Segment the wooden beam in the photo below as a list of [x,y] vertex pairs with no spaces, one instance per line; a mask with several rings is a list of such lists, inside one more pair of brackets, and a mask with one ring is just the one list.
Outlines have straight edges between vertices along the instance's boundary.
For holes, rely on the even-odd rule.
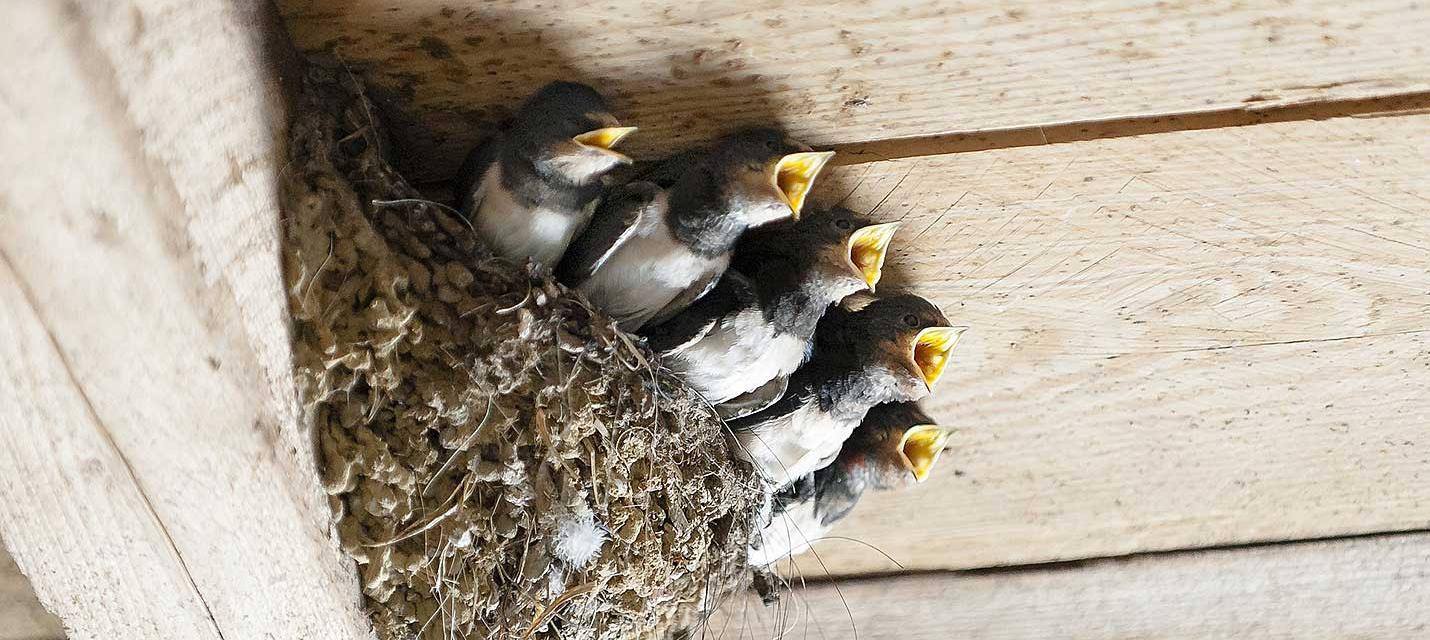
[[1430,6],[1406,0],[1292,0],[1285,2],[1110,0],[1073,3],[979,0],[950,4],[922,0],[726,3],[599,3],[559,0],[535,7],[517,0],[456,4],[442,0],[279,0],[289,26],[302,49],[331,52],[375,80],[378,93],[406,112],[401,143],[418,177],[446,178],[477,135],[542,83],[555,79],[584,79],[612,96],[622,118],[643,128],[627,145],[641,156],[665,152],[737,125],[781,123],[812,144],[825,145],[905,137],[1231,109],[1255,110],[1286,104],[1430,90]]
[[0,533],[43,604],[62,619],[70,638],[371,638],[360,606],[353,567],[329,537],[329,512],[317,478],[312,447],[300,426],[291,369],[287,314],[279,261],[277,175],[284,161],[285,117],[272,63],[260,46],[261,3],[141,0],[115,3],[8,2],[0,12],[0,57],[14,62],[0,80],[4,116],[0,134],[0,273],[0,414]]
[[[1035,567],[1006,571],[876,578],[820,584],[786,595],[779,609],[766,609],[757,602],[734,599],[699,638],[806,638],[822,640],[1007,640],[1144,638],[1201,640],[1207,638],[1321,639],[1391,639],[1424,637],[1430,630],[1430,536],[1419,534],[1146,556],[1067,566]],[[776,628],[787,629],[784,636],[775,636]]]
[[[884,290],[910,285],[942,306],[955,322],[972,326],[930,407],[938,417],[960,429],[956,450],[929,483],[906,492],[870,496],[835,533],[878,546],[909,568],[968,568],[1084,558],[1137,552],[1423,528],[1430,520],[1424,489],[1430,444],[1424,428],[1430,418],[1430,231],[1429,115],[1267,125],[921,158],[836,168],[822,195],[884,220],[902,220]],[[818,544],[830,573],[847,574],[896,568],[879,554],[846,540]]]

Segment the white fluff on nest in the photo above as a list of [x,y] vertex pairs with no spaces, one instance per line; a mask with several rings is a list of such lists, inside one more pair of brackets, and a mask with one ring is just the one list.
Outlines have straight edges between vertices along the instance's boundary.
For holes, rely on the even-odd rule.
[[598,522],[590,508],[583,502],[578,502],[555,517],[555,532],[551,544],[553,555],[572,569],[582,569],[596,558],[607,539],[605,528]]

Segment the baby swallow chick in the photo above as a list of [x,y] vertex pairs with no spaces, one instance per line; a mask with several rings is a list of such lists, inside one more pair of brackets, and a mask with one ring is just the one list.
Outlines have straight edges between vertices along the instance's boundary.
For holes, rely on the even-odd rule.
[[884,257],[898,223],[874,224],[848,210],[814,211],[796,223],[774,225],[748,233],[737,247],[731,266],[714,290],[674,318],[645,332],[650,345],[661,354],[666,365],[702,394],[728,420],[761,410],[782,397],[790,375],[807,359],[816,325],[829,306],[860,290],[872,291],[879,281]]
[[778,489],[833,462],[845,440],[873,406],[888,402],[913,401],[926,396],[942,375],[950,353],[965,329],[951,326],[941,312],[927,300],[912,294],[876,298],[854,311],[830,310],[817,328],[813,358],[791,376],[786,394],[767,409],[729,423],[737,436],[737,453],[748,460],[772,486]]
[[603,188],[602,177],[630,159],[612,148],[636,127],[621,127],[595,89],[579,83],[553,82],[540,89],[521,107],[503,133],[488,139],[470,152],[455,181],[459,207],[472,222],[479,236],[496,254],[522,263],[529,260],[544,269],[554,268],[575,235],[588,224]]
[[709,153],[690,163],[668,189],[640,180],[612,190],[599,207],[591,226],[574,242],[557,271],[564,283],[579,289],[630,332],[668,320],[711,290],[728,267],[732,250],[745,231],[776,221],[798,216],[814,180],[833,152],[816,153],[775,130],[759,129],[738,133],[714,144]]
[[881,404],[871,409],[843,446],[833,464],[801,479],[774,498],[774,517],[753,540],[749,551],[748,562],[752,567],[763,567],[791,555],[799,554],[824,535],[852,510],[866,489],[889,490],[902,488],[925,481],[946,448],[952,432],[940,426],[914,402]]

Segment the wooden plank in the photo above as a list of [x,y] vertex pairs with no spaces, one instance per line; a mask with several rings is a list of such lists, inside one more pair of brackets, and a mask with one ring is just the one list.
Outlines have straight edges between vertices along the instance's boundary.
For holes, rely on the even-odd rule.
[[[5,469],[0,525],[28,574],[34,576],[39,598],[77,629],[77,637],[169,637],[220,638],[174,547],[165,536],[164,528],[148,515],[150,502],[127,470],[123,456],[106,440],[101,423],[86,409],[85,398],[72,379],[39,318],[34,313],[7,261],[0,264],[1,328],[7,337],[0,345],[6,364],[0,398],[4,405],[0,468]],[[79,561],[68,561],[60,554],[79,549],[92,549]]]
[[[1022,570],[877,578],[820,584],[787,596],[779,609],[765,609],[756,602],[732,600],[722,617],[713,619],[704,638],[808,638],[812,640],[1042,640],[1048,638],[1198,640],[1222,638],[1361,640],[1419,638],[1430,632],[1430,536],[1417,534],[1198,552],[1153,555],[1070,566],[1034,567]],[[784,636],[775,636],[775,629],[788,629]]]
[[371,638],[352,567],[329,537],[329,512],[318,482],[312,448],[298,423],[277,232],[277,176],[284,158],[284,117],[274,73],[257,40],[261,4],[143,0],[111,3],[7,2],[0,11],[0,58],[16,61],[0,79],[0,173],[0,336],[0,515],[0,533],[45,606],[61,617],[71,638]]
[[584,2],[558,0],[535,6],[515,0],[459,4],[440,0],[279,0],[295,40],[307,51],[331,50],[382,88],[381,95],[412,113],[398,141],[418,175],[445,179],[480,130],[499,118],[540,84],[553,79],[585,79],[612,96],[623,119],[643,129],[627,143],[638,154],[664,152],[737,125],[780,123],[814,145],[1224,109],[1257,109],[1291,103],[1430,90],[1430,6],[1408,0],[1288,0],[1284,2],[1112,0],[1072,3],[977,0],[955,3],[910,0],[730,3]]
[[0,640],[64,640],[65,636],[59,620],[43,608],[36,598],[28,580],[19,570],[13,559],[0,544]]
[[[967,568],[1105,556],[1144,551],[1424,528],[1430,520],[1424,489],[1430,454],[1425,426],[1430,420],[1430,232],[1429,115],[1267,125],[911,159],[835,169],[821,199],[838,200],[883,220],[902,220],[885,290],[909,284],[941,305],[955,322],[972,326],[929,408],[959,431],[956,450],[930,482],[907,492],[870,496],[836,532],[880,547],[910,568]],[[881,555],[854,543],[832,539],[817,546],[832,574],[893,570]]]

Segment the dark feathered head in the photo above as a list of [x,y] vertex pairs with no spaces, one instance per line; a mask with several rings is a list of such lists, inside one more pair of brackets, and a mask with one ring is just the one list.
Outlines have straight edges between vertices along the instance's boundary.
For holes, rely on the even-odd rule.
[[588,85],[572,82],[552,82],[541,88],[526,101],[511,121],[505,134],[513,152],[531,162],[540,170],[565,176],[573,182],[587,182],[631,160],[613,149],[622,138],[635,131],[636,127],[622,127],[611,113],[603,97]]
[[738,246],[732,266],[745,273],[759,273],[764,265],[772,263],[782,268],[791,268],[839,290],[836,300],[861,289],[874,290],[881,277],[885,257],[898,223],[876,224],[868,218],[844,208],[812,210],[798,221],[772,225],[747,233]]
[[832,308],[821,322],[816,333],[816,357],[850,360],[861,363],[876,363],[908,372],[923,385],[925,395],[941,377],[954,347],[966,328],[952,326],[940,310],[925,298],[912,294],[904,293],[887,296],[857,295],[847,298],[843,306]]
[[684,193],[687,197],[721,202],[727,210],[738,213],[746,227],[752,228],[780,220],[799,217],[815,179],[834,152],[814,152],[807,146],[774,129],[758,128],[743,130],[720,139],[675,181],[675,191]]
[[814,488],[817,503],[816,512],[822,524],[828,525],[846,515],[866,488],[895,489],[925,481],[947,447],[953,430],[940,426],[914,402],[896,402],[875,406],[844,443],[836,460],[829,466],[815,473]]

